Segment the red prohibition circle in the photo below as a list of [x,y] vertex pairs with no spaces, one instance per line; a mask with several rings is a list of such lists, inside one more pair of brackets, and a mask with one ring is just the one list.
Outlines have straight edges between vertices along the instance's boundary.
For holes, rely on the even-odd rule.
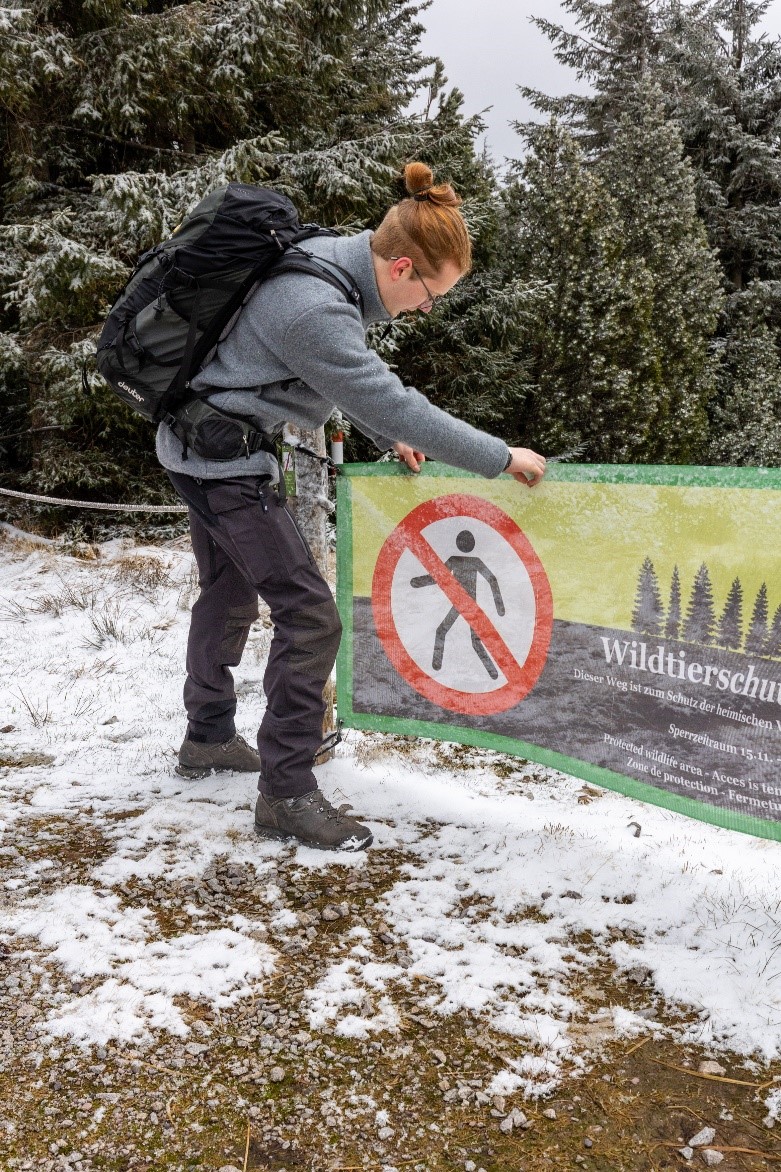
[[[412,509],[387,538],[380,551],[373,575],[372,604],[375,627],[386,654],[397,672],[425,698],[443,708],[464,715],[494,715],[511,709],[530,692],[539,678],[546,660],[552,632],[553,614],[552,591],[542,563],[524,533],[508,514],[484,499],[464,494],[451,494],[432,499]],[[407,548],[420,561],[484,643],[508,681],[497,689],[484,693],[465,692],[440,683],[427,674],[410,656],[400,639],[391,605],[391,593],[394,574],[400,558]],[[456,580],[422,535],[423,530],[434,521],[452,517],[469,517],[487,524],[512,547],[529,575],[535,602],[535,621],[531,646],[524,662],[519,664],[485,613]]]

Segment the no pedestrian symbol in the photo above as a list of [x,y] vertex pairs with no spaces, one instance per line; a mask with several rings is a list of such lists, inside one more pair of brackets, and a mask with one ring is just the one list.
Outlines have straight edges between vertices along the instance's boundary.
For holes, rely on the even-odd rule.
[[466,715],[491,715],[511,709],[533,688],[544,666],[550,642],[553,617],[551,589],[541,562],[524,533],[507,513],[483,499],[465,494],[452,494],[433,499],[414,508],[394,529],[380,551],[373,576],[372,602],[375,627],[388,658],[400,675],[421,695],[444,709]]

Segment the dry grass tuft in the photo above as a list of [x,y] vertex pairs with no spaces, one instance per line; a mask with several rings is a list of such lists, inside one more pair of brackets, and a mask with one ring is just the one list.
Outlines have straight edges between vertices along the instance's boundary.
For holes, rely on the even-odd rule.
[[41,728],[53,721],[53,716],[49,707],[48,697],[41,703],[37,703],[26,695],[21,689],[16,693],[11,692],[22,704],[26,710],[35,728]]
[[113,573],[114,579],[120,584],[129,586],[145,594],[155,594],[160,590],[174,585],[169,569],[163,560],[153,555],[129,554],[114,562]]

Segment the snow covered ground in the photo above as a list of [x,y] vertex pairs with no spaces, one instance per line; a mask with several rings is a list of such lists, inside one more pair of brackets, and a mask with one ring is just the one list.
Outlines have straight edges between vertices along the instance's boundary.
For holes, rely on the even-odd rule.
[[[318,771],[327,796],[350,803],[373,827],[376,851],[398,862],[398,874],[375,905],[380,931],[394,949],[378,955],[369,926],[355,921],[343,954],[314,976],[306,998],[310,1029],[349,1037],[394,1035],[401,1027],[398,989],[416,987],[420,1012],[435,1017],[467,1009],[505,1040],[491,1094],[546,1095],[605,1039],[664,1033],[739,1057],[755,1077],[781,1055],[781,845],[716,828],[591,787],[549,770],[478,750],[349,732],[335,759]],[[180,700],[189,606],[198,589],[186,547],[138,548],[118,541],[104,545],[95,561],[71,556],[52,545],[26,543],[6,527],[0,548],[0,941],[27,956],[36,980],[31,996],[42,1045],[152,1043],[164,1033],[189,1037],[181,997],[226,1007],[261,990],[284,952],[286,937],[304,926],[279,884],[281,860],[293,858],[293,876],[320,872],[326,885],[361,876],[369,865],[365,855],[329,855],[255,839],[251,822],[255,776],[227,774],[187,783],[172,772],[184,727]],[[215,861],[255,871],[258,897],[255,912],[228,914],[220,926],[198,927],[199,909],[191,906],[186,930],[162,932],[152,909],[122,902],[128,883],[201,883]],[[262,702],[261,679],[271,631],[262,616],[252,633],[237,679],[240,730],[251,740]],[[647,990],[646,1008],[637,1013],[587,993],[605,966]],[[63,869],[45,845],[75,831],[81,844]],[[781,1117],[781,1087],[764,1091],[768,1125]],[[53,992],[57,972],[70,980]]]

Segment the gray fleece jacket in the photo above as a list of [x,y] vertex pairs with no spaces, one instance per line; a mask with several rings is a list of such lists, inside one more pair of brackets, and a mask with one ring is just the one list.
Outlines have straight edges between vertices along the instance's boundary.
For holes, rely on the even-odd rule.
[[[508,457],[508,445],[433,406],[422,393],[405,385],[366,344],[365,331],[369,325],[390,319],[380,298],[370,251],[371,231],[351,237],[319,237],[303,245],[314,254],[337,263],[351,274],[363,297],[363,313],[325,280],[302,273],[286,273],[262,283],[251,297],[216,356],[193,381],[195,389],[217,388],[209,399],[214,406],[244,416],[262,430],[275,434],[287,421],[309,429],[325,424],[335,405],[383,451],[399,440],[439,461],[491,478],[502,473]],[[191,452],[182,460],[181,445],[167,425],[159,425],[156,447],[161,464],[171,471],[208,479],[264,474],[278,475],[274,457],[263,451],[231,461],[208,461]]]

